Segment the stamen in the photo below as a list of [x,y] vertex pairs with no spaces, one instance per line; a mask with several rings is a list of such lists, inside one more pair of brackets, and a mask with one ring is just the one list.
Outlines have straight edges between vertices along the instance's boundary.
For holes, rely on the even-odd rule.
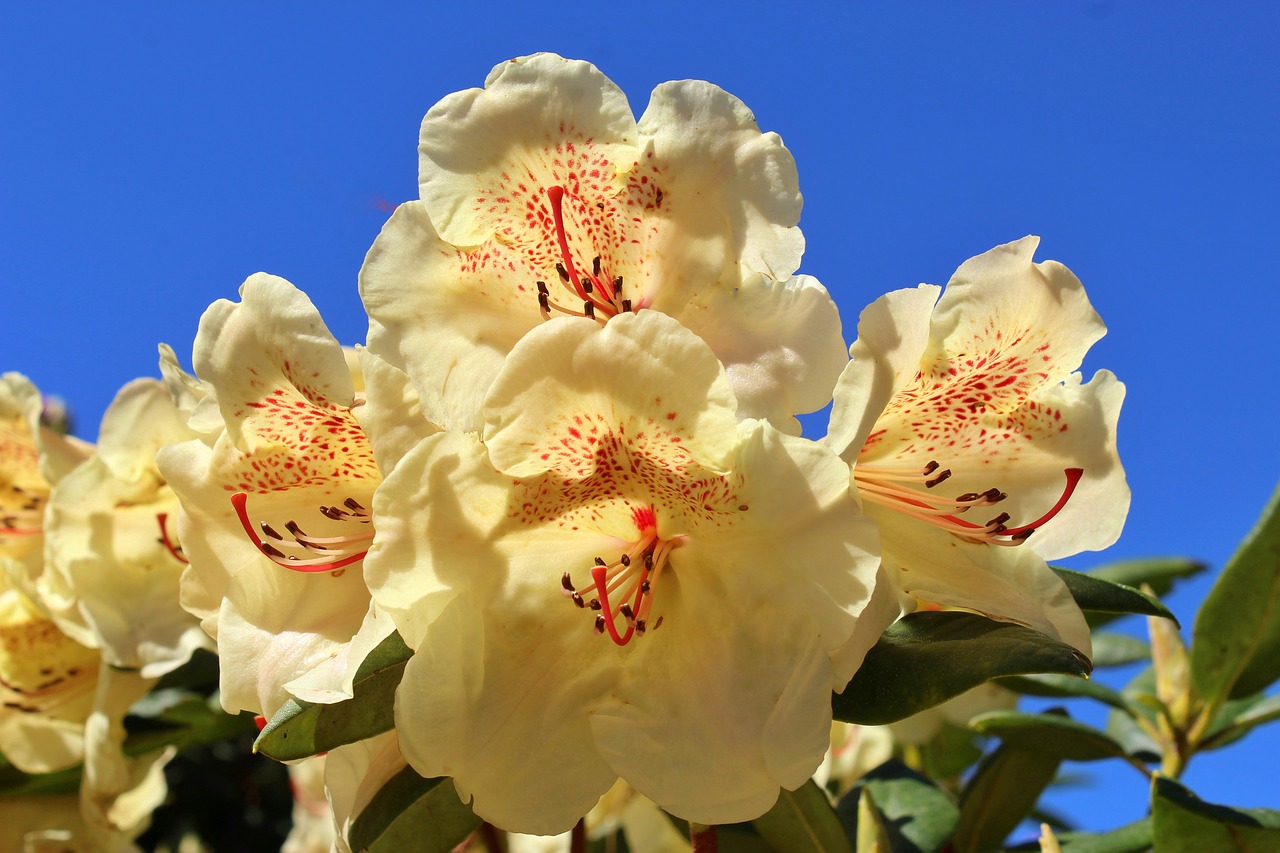
[[160,530],[160,540],[162,544],[173,557],[184,564],[189,564],[189,560],[186,557],[181,547],[173,542],[170,538],[167,531],[167,513],[158,513],[156,517]]
[[[307,573],[323,572],[341,568],[363,559],[367,552],[367,547],[348,554],[352,547],[371,540],[375,533],[371,530],[342,536],[319,537],[307,535],[293,519],[285,525],[294,541],[289,541],[264,522],[259,523],[263,532],[284,547],[301,549],[303,553],[317,555],[305,557],[287,553],[275,544],[263,540],[254,528],[247,511],[247,493],[237,493],[231,497],[231,502],[246,534],[258,550],[284,568]],[[318,507],[321,514],[334,521],[355,521],[368,524],[372,513],[351,497],[342,502],[349,512],[333,507]]]

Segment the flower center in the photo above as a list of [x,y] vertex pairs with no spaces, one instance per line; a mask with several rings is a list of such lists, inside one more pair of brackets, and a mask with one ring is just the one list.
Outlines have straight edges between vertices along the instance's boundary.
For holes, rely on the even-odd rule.
[[[564,315],[589,317],[603,323],[613,316],[634,310],[632,300],[622,297],[623,280],[621,276],[613,276],[603,268],[601,255],[593,256],[590,274],[580,273],[570,250],[565,227],[563,210],[565,189],[557,184],[549,188],[547,194],[551,207],[561,259],[556,268],[566,304],[556,301],[544,281],[537,281],[539,307],[544,320],[550,318],[553,311]],[[582,304],[581,311],[571,306]]]
[[[643,636],[650,627],[655,630],[662,624],[662,616],[650,626],[649,622],[655,589],[670,554],[679,544],[679,540],[661,540],[657,534],[653,509],[649,507],[633,511],[640,533],[640,537],[611,563],[597,555],[590,571],[592,582],[580,588],[575,585],[568,571],[562,575],[562,594],[578,607],[595,611],[594,634],[606,634],[619,646],[626,646],[634,636]],[[617,622],[622,618],[626,632],[619,633]]]
[[[291,519],[283,525],[289,536],[283,535],[265,521],[258,521],[261,536],[248,515],[246,493],[237,493],[230,498],[247,536],[260,551],[278,565],[299,572],[314,573],[339,569],[363,559],[368,550],[367,543],[374,537],[374,531],[370,528],[338,536],[313,536],[304,532],[296,521]],[[319,505],[318,510],[328,521],[368,525],[371,521],[371,511],[349,496],[341,507]]]
[[11,484],[8,488],[8,494],[0,500],[0,536],[26,536],[37,535],[42,532],[42,514],[46,498],[23,489],[17,485]]
[[1065,468],[1066,485],[1056,504],[1034,522],[1009,528],[1010,514],[1001,512],[983,524],[975,524],[957,517],[971,509],[994,505],[1007,498],[1007,494],[997,488],[963,494],[952,499],[929,491],[952,476],[950,469],[941,469],[937,461],[931,461],[921,469],[859,464],[854,467],[854,476],[860,497],[864,500],[884,506],[934,526],[967,541],[1006,546],[1019,545],[1060,512],[1070,499],[1083,473],[1081,468]]

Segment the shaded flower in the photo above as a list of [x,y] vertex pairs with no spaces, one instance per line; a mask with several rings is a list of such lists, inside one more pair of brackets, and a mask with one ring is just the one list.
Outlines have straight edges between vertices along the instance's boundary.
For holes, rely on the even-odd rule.
[[870,599],[876,539],[848,491],[848,468],[821,445],[780,433],[762,421],[737,421],[733,394],[722,368],[704,342],[662,313],[619,315],[603,329],[587,320],[559,319],[534,330],[516,346],[486,398],[484,438],[451,431],[427,438],[401,460],[374,497],[380,532],[365,564],[370,587],[415,653],[406,668],[396,701],[397,728],[404,755],[423,776],[449,775],[480,816],[510,831],[552,834],[569,829],[619,777],[673,814],[708,825],[750,819],[770,808],[781,788],[806,782],[827,747],[831,690],[842,688],[886,624],[866,624],[857,617]]
[[923,602],[1029,625],[1089,652],[1089,634],[1078,606],[1044,561],[1111,544],[1118,535],[1128,509],[1129,493],[1116,452],[1115,430],[1124,387],[1106,370],[1084,385],[1077,370],[1089,346],[1106,332],[1077,278],[1058,262],[1032,263],[1038,238],[1028,237],[973,258],[960,267],[939,300],[939,288],[929,285],[889,293],[864,310],[849,364],[837,385],[828,444],[852,465],[852,483],[881,530],[883,562],[909,610]]
[[361,294],[371,318],[369,348],[409,375],[427,407],[442,411],[442,426],[479,429],[481,400],[507,353],[525,333],[552,316],[612,317],[647,309],[669,313],[706,340],[726,367],[744,417],[764,417],[786,431],[799,432],[792,415],[822,407],[846,358],[835,304],[816,280],[792,276],[804,247],[797,223],[801,205],[794,162],[776,134],[763,134],[742,102],[708,82],[678,81],[660,85],[637,123],[622,92],[589,63],[541,53],[495,66],[483,88],[453,93],[432,108],[423,122],[420,145],[420,200],[400,204],[370,251],[360,275]]

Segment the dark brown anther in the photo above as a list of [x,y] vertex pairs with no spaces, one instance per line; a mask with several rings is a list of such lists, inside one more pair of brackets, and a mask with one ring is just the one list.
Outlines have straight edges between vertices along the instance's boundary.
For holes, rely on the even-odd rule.
[[585,602],[582,596],[578,592],[573,592],[571,597],[575,605],[580,608],[585,608]]
[[623,278],[620,276],[616,276],[613,282],[613,286],[615,293],[620,292],[622,288],[623,284]]
[[927,476],[931,474],[941,466],[935,461],[929,461],[924,467],[922,473],[923,476]]
[[971,493],[973,492],[963,494],[957,497],[955,501],[962,503],[966,503],[975,501],[982,497],[985,497],[985,493]]
[[603,634],[605,630],[605,621],[603,616],[597,616],[595,621],[594,630],[595,634]]
[[607,564],[602,557],[596,556],[594,559],[594,564],[597,566],[607,566]]
[[346,513],[336,507],[330,506],[322,506],[318,509],[325,517],[336,521],[340,521],[344,520]]
[[570,573],[565,572],[562,577],[562,586],[567,591],[574,592],[576,588],[571,579]]
[[273,546],[269,543],[262,543],[261,548],[263,553],[276,558],[285,558],[286,555],[281,551]]
[[649,551],[644,554],[644,566],[646,570],[651,571],[653,570],[653,555],[652,551]]
[[646,620],[637,620],[635,624],[635,630],[638,635],[643,635],[647,629]]
[[623,554],[620,558],[620,562],[622,566],[627,567],[631,566],[631,561],[629,555]]
[[928,488],[932,488],[951,477],[953,473],[948,469],[944,469],[933,477],[932,479],[926,480],[924,485]]
[[655,201],[655,207],[660,206],[663,199],[663,193],[659,188],[656,192]]
[[593,259],[593,271],[592,273],[594,277],[599,278],[601,273],[601,257],[597,255]]
[[283,540],[284,537],[282,536],[265,522],[260,522],[260,527],[263,533],[269,537],[278,540]]
[[558,274],[563,283],[569,283],[570,279],[567,271],[562,263],[557,262],[555,266]]
[[602,610],[602,605],[599,600],[594,598],[587,602],[589,608],[595,611],[599,611]]
[[584,276],[581,282],[582,288],[584,292],[589,294],[593,292],[593,286],[590,278]]
[[648,580],[646,580],[641,583],[640,588],[641,594],[648,594],[651,589],[651,582]]
[[664,617],[660,616],[654,624],[653,628],[656,630],[660,627],[663,622]]
[[1010,537],[1010,541],[1020,542],[1024,541],[1028,538],[1035,532],[1035,528],[1029,528],[1015,534]]
[[588,301],[584,302],[584,306],[583,310],[586,317],[591,319],[595,319],[595,315],[594,304]]
[[984,495],[990,503],[996,503],[1007,498],[1007,494],[1002,492],[996,488],[991,488]]
[[629,622],[634,622],[634,614],[629,603],[624,603],[619,607],[618,612]]
[[306,538],[307,535],[294,520],[290,520],[285,525],[287,530],[296,538]]
[[623,313],[632,312],[632,301],[629,299],[622,299],[622,309]]
[[536,284],[538,293],[543,295],[547,295],[548,291],[546,283],[543,281],[537,281]]
[[344,504],[347,508],[357,512],[364,512],[365,508],[353,498],[347,498],[344,502]]
[[985,523],[988,528],[993,527],[999,527],[1004,525],[1011,517],[1009,513],[1002,513]]
[[538,302],[540,311],[544,316],[545,319],[550,313],[550,309],[548,295],[541,291],[538,295]]

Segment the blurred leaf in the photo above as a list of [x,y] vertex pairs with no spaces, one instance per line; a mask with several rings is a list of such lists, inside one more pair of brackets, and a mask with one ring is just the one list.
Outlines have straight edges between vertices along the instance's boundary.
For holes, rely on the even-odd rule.
[[1280,811],[1265,809],[1238,809],[1206,803],[1179,784],[1164,776],[1157,776],[1153,782],[1152,800],[1153,841],[1155,850],[1218,851],[1241,851],[1245,853],[1272,853],[1280,849]]
[[1119,744],[1128,755],[1150,764],[1159,763],[1163,759],[1162,745],[1137,723],[1134,718],[1117,710],[1113,710],[1109,715],[1106,730],[1107,735]]
[[[1057,837],[1063,853],[1142,853],[1151,849],[1153,841],[1152,827],[1150,818],[1145,818],[1110,831],[1102,833],[1080,832],[1058,832]],[[1009,848],[1012,851],[1041,851],[1038,843],[1033,841]]]
[[1092,639],[1093,646],[1092,662],[1095,668],[1117,666],[1149,660],[1151,651],[1147,643],[1140,639],[1124,634],[1112,632],[1094,632]]
[[1147,583],[1157,596],[1164,596],[1172,589],[1176,581],[1192,577],[1208,567],[1202,562],[1182,557],[1161,557],[1126,560],[1111,562],[1090,570],[1091,576],[1137,588]]
[[930,778],[942,781],[951,779],[957,776],[977,762],[982,753],[977,736],[971,730],[944,722],[938,733],[919,748],[921,768]]
[[313,755],[390,730],[394,726],[393,711],[394,695],[412,652],[394,632],[373,650],[357,670],[351,699],[331,704],[311,703],[293,699],[287,701],[264,728],[254,744],[254,750],[278,761],[288,761]]
[[408,766],[387,781],[351,824],[350,843],[353,850],[374,853],[409,850],[425,853],[448,853],[464,841],[482,822],[459,797],[451,778],[423,778]]
[[1247,696],[1261,691],[1280,677],[1280,488],[1277,488],[1258,522],[1229,561],[1203,603],[1196,618],[1191,653],[1192,677],[1204,700],[1211,705],[1227,697]]
[[867,655],[864,662],[842,693],[833,695],[834,719],[866,725],[880,725],[890,723],[931,707],[996,677],[1048,672],[1085,676],[1092,670],[1086,658],[1071,646],[1032,629],[962,612],[918,612],[907,615],[889,628]]
[[1254,696],[1229,701],[1222,707],[1199,745],[1200,749],[1217,749],[1230,744],[1241,738],[1253,728],[1263,723],[1280,718],[1280,695],[1267,697],[1259,694]]
[[1015,711],[998,711],[982,714],[970,721],[970,726],[982,734],[999,737],[1003,744],[1041,752],[1072,761],[1089,761],[1125,756],[1125,751],[1122,745],[1105,733],[1083,723],[1072,719],[1062,709],[1051,709],[1041,714],[1032,714]]
[[956,853],[976,853],[999,848],[1004,840],[1033,809],[1041,794],[1053,779],[1060,762],[1058,757],[1045,752],[1027,750],[1007,744],[1003,744],[985,758],[962,794],[958,821],[952,843]]
[[863,787],[857,806],[856,853],[889,853],[892,849],[886,830],[869,789]]
[[999,679],[997,684],[1024,695],[1061,698],[1072,697],[1090,698],[1119,709],[1127,713],[1136,713],[1129,702],[1121,694],[1094,680],[1054,674],[1034,674]]
[[897,760],[889,760],[865,775],[839,802],[836,811],[847,823],[851,835],[861,838],[861,805],[863,792],[869,792],[878,813],[889,846],[887,850],[893,853],[922,853],[941,849],[952,835],[960,812],[949,795],[937,787],[931,779],[916,772]]
[[1164,617],[1178,624],[1172,612],[1156,598],[1135,587],[1091,574],[1082,573],[1059,567],[1050,567],[1063,580],[1081,610],[1114,614],[1135,614]]
[[852,853],[852,848],[841,823],[822,789],[810,779],[805,785],[795,791],[782,790],[775,806],[753,822],[762,837],[778,850],[799,853],[814,851]]

